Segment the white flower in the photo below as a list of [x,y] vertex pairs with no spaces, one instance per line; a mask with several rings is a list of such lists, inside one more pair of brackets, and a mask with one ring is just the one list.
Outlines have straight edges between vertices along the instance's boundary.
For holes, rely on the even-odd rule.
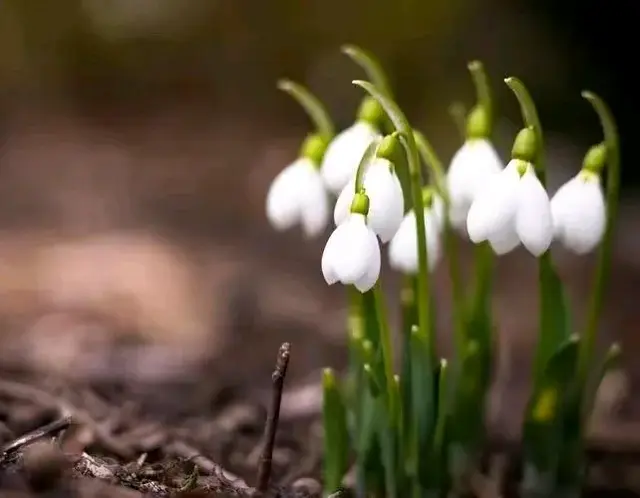
[[512,160],[500,174],[494,177],[484,189],[479,192],[469,211],[467,222],[467,228],[470,239],[476,244],[488,240],[497,254],[504,254],[512,250],[521,242],[534,256],[539,256],[548,250],[553,236],[553,223],[549,198],[544,188],[535,175],[533,164],[518,160]]
[[308,158],[300,158],[288,166],[278,174],[271,184],[267,195],[266,204],[267,217],[274,228],[280,231],[286,230],[300,223],[307,238],[319,235],[324,229],[327,224],[329,216],[329,200],[317,167]]
[[[369,211],[367,217],[368,224],[380,238],[382,242],[388,242],[395,234],[402,221],[404,212],[404,202],[402,188],[399,180],[393,169],[390,161],[377,157],[367,168],[364,174],[363,181],[364,190],[370,201]],[[337,227],[349,217],[351,204],[355,190],[355,177],[343,188],[334,208],[334,221]]]
[[450,197],[450,217],[452,225],[458,229],[464,228],[469,210],[479,190],[483,189],[492,176],[503,170],[503,163],[491,143],[485,139],[470,139],[457,151],[452,160],[446,176],[447,189]]
[[[397,232],[389,244],[389,260],[391,268],[406,274],[416,274],[418,271],[418,260],[417,227],[415,211],[411,210],[404,218]],[[440,230],[441,226],[437,218],[437,211],[433,208],[427,208],[425,211],[425,230],[428,260],[428,267],[431,272],[434,269],[441,256]]]
[[366,292],[374,286],[379,277],[381,262],[380,249],[376,235],[366,224],[366,218],[363,214],[352,213],[347,220],[336,228],[328,240],[322,256],[321,266],[323,275],[327,283],[331,285],[339,281],[345,285],[353,285],[361,292]]
[[370,143],[381,135],[368,122],[358,121],[335,136],[329,145],[325,153],[321,168],[321,174],[327,189],[335,194],[339,194],[348,182],[354,176],[360,161]]
[[554,235],[567,248],[578,254],[586,254],[595,248],[601,240],[605,231],[606,223],[606,212],[604,195],[599,175],[588,171],[582,171],[562,186],[551,199],[551,209],[554,225]]

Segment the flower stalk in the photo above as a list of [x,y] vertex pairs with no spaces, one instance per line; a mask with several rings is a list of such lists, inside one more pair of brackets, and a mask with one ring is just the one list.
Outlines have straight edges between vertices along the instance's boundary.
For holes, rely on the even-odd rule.
[[578,379],[583,383],[587,381],[590,366],[593,360],[597,331],[603,304],[606,287],[611,265],[613,240],[618,208],[620,177],[620,157],[618,132],[615,120],[607,104],[597,95],[586,90],[582,95],[593,107],[600,120],[604,135],[604,144],[606,148],[607,187],[606,196],[606,225],[604,237],[600,247],[593,289],[590,301],[586,327],[582,339],[578,365]]
[[407,156],[412,200],[416,215],[418,250],[418,260],[419,270],[417,280],[418,327],[421,334],[428,338],[432,345],[435,341],[431,327],[431,298],[428,268],[427,250],[425,236],[424,202],[422,196],[422,174],[419,161],[419,156],[412,127],[404,114],[393,100],[384,94],[368,81],[354,80],[353,84],[362,88],[380,103],[398,131]]

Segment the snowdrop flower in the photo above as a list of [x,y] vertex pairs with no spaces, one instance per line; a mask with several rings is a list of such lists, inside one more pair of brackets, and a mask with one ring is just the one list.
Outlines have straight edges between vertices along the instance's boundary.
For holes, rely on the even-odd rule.
[[348,218],[335,229],[328,240],[323,253],[321,263],[322,273],[328,285],[340,282],[345,285],[354,285],[359,291],[363,293],[371,289],[379,278],[381,263],[380,247],[375,233],[367,224],[367,217],[369,206],[368,196],[361,192],[352,197],[353,200]]
[[[368,165],[363,178],[363,187],[370,201],[370,205],[367,218],[368,224],[384,243],[388,242],[394,235],[402,222],[404,211],[404,202],[402,188],[399,180],[390,161],[380,158],[376,158]],[[342,191],[339,196],[334,209],[334,221],[337,227],[348,219],[350,214],[350,208],[355,188],[355,178],[352,178]]]
[[300,157],[278,174],[270,186],[266,201],[266,209],[268,220],[276,230],[283,231],[291,228],[297,224],[301,225],[305,236],[310,237],[318,236],[326,227],[330,213],[328,196],[316,163],[308,157]]
[[[405,216],[398,230],[389,245],[389,260],[391,268],[405,274],[416,274],[418,270],[418,256],[417,225],[415,211],[411,210]],[[426,204],[424,212],[426,241],[428,260],[428,267],[430,271],[434,269],[441,257],[441,246],[440,233],[443,223],[444,205],[440,197],[434,196],[432,201]]]
[[327,148],[321,168],[321,173],[327,189],[336,195],[340,193],[355,174],[361,158],[369,145],[374,140],[380,138],[379,125],[384,116],[384,111],[376,100],[370,97],[365,97],[358,110],[355,123],[335,136]]
[[470,239],[476,244],[487,240],[497,254],[504,254],[511,251],[521,243],[536,257],[547,251],[553,238],[553,223],[549,198],[544,188],[536,176],[533,165],[521,159],[512,159],[504,170],[490,180],[487,186],[478,193],[469,211],[467,219],[467,229]]
[[483,189],[492,176],[498,174],[503,168],[503,164],[492,144],[487,138],[469,138],[455,154],[446,175],[446,184],[450,200],[450,217],[451,223],[455,228],[460,229],[464,227],[469,210],[479,190]]
[[599,174],[584,168],[580,173],[567,182],[556,192],[551,201],[551,210],[554,226],[554,236],[566,247],[577,254],[586,254],[595,248],[599,243],[604,235],[606,224],[606,212],[604,195]]

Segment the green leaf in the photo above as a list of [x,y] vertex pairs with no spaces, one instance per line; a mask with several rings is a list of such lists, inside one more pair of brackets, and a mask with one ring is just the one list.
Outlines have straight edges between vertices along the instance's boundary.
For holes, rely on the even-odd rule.
[[338,489],[347,470],[349,450],[349,440],[346,408],[333,371],[326,368],[323,373],[323,414],[324,436],[324,478],[325,494],[330,494]]
[[472,339],[466,344],[466,349],[460,363],[455,382],[448,426],[448,444],[449,472],[457,485],[461,485],[477,456],[484,434],[484,424],[485,402],[488,384],[485,373],[489,362],[487,355],[491,352],[482,349],[478,341]]
[[568,300],[561,281],[554,267],[549,253],[545,253],[539,261],[540,308],[541,308],[539,340],[534,361],[534,383],[539,381],[550,358],[559,347],[567,340],[571,333],[570,314]]
[[621,354],[621,349],[617,344],[613,344],[602,361],[598,370],[590,383],[583,385],[580,376],[577,376],[572,388],[569,392],[566,411],[563,421],[562,446],[557,479],[557,485],[559,489],[569,492],[580,490],[584,479],[585,472],[584,449],[584,438],[595,403],[597,392],[604,377],[611,371],[618,367]]
[[551,492],[554,485],[559,462],[559,457],[562,446],[562,426],[569,394],[576,371],[579,347],[579,336],[573,335],[555,351],[547,363],[539,380],[535,385],[526,410],[523,431],[524,474],[523,492],[535,494]]
[[429,483],[428,475],[430,468],[430,460],[436,423],[436,404],[437,404],[435,366],[432,361],[432,357],[427,340],[414,325],[411,335],[410,357],[411,369],[411,401],[413,438],[413,447],[407,448],[410,452],[408,456],[415,459],[415,475],[423,485]]

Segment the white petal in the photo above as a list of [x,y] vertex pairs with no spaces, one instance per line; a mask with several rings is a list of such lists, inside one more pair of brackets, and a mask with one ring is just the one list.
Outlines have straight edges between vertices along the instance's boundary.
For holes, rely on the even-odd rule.
[[369,267],[362,277],[354,281],[354,286],[362,293],[369,291],[375,285],[379,278],[381,266],[381,259],[380,248],[377,240],[375,236],[369,238],[369,243],[371,247],[370,251],[371,255],[369,262]]
[[548,194],[534,173],[533,168],[529,167],[521,179],[518,189],[518,204],[515,219],[515,229],[523,245],[536,257],[547,251],[553,238],[553,222]]
[[513,224],[510,224],[508,228],[500,233],[495,234],[489,238],[489,242],[495,254],[500,255],[506,254],[510,252],[520,245],[520,239]]
[[321,262],[321,268],[324,278],[328,285],[332,285],[340,280],[335,268],[335,262],[339,255],[341,248],[341,237],[339,232],[337,235],[335,229],[327,241],[327,242],[323,251]]
[[603,190],[598,176],[591,174],[579,174],[558,190],[551,201],[551,209],[554,226],[554,235],[569,249],[578,254],[586,254],[595,248],[602,239],[606,226],[606,210]]
[[329,145],[325,153],[321,169],[321,173],[326,187],[333,193],[338,194],[355,174],[358,165],[368,145],[376,138],[380,136],[376,130],[369,124],[365,122],[357,122],[337,135]]
[[[417,230],[415,211],[410,211],[404,218],[396,234],[391,241],[389,247],[389,258],[390,266],[395,270],[407,274],[417,274],[419,265],[418,261]],[[434,269],[441,257],[439,226],[432,211],[425,210],[425,230],[428,258],[428,266],[430,270]]]
[[367,218],[367,223],[380,238],[382,242],[388,242],[395,234],[404,216],[404,203],[402,189],[399,179],[390,169],[392,163],[383,159],[376,159],[366,170],[363,185],[370,201],[369,212]]
[[349,218],[335,229],[334,234],[338,240],[336,253],[333,262],[333,267],[340,281],[344,284],[353,284],[364,276],[370,267],[371,260],[375,257],[375,248],[379,251],[378,243],[375,234],[366,224],[364,216],[359,214],[351,214]]
[[406,215],[401,223],[399,228],[389,244],[389,262],[392,269],[407,274],[415,274],[418,270],[417,241],[415,212],[412,210]]
[[300,200],[301,218],[301,222],[304,233],[309,238],[315,237],[322,233],[326,226],[329,218],[329,199],[320,174],[316,166],[310,163],[300,166],[305,170],[305,175],[300,181],[298,188],[298,193]]
[[348,219],[355,192],[355,180],[352,179],[342,190],[336,202],[333,215],[334,219],[334,223],[337,227],[339,225]]
[[467,231],[470,238],[474,243],[479,243],[493,237],[500,237],[502,233],[510,229],[510,225],[513,221],[517,205],[517,194],[519,179],[516,162],[512,161],[500,174],[492,176],[482,190],[478,192],[477,196],[470,209],[467,219]]
[[478,192],[490,177],[500,172],[503,168],[503,164],[489,140],[477,139],[467,141],[455,154],[448,169],[446,178],[447,188],[450,197],[451,209],[450,219],[453,226],[460,229],[464,227],[468,211]]
[[269,188],[266,200],[266,211],[268,219],[272,226],[277,230],[281,231],[289,229],[299,221],[300,217],[300,207],[298,186],[300,181],[305,175],[304,170],[301,168],[306,160],[299,159],[281,171],[272,182]]

